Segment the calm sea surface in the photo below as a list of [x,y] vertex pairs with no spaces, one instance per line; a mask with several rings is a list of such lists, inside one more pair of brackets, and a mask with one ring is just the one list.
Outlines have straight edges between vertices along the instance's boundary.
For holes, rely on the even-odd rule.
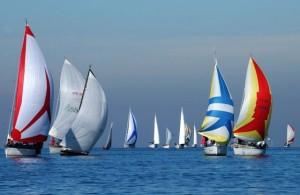
[[228,157],[204,157],[201,149],[190,148],[182,150],[171,149],[167,150],[161,149],[154,150],[143,148],[138,148],[133,150],[115,149],[105,151],[95,148],[89,156],[63,157],[56,155],[49,155],[47,149],[43,149],[43,154],[38,158],[5,158],[2,149],[0,155],[0,194],[7,194],[237,194],[300,194],[300,148],[269,148],[266,156],[258,158],[246,158],[233,156],[230,150]]

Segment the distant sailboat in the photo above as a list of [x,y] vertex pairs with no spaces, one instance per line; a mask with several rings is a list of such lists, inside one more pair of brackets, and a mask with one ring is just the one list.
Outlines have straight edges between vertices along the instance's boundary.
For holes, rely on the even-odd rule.
[[91,69],[89,69],[85,84],[84,90],[77,115],[73,122],[71,127],[63,139],[61,143],[63,147],[61,151],[61,155],[88,155],[94,145],[102,134],[105,128],[107,120],[107,106],[106,97],[104,92],[102,88]]
[[181,108],[180,122],[179,137],[179,143],[174,146],[179,149],[183,149],[185,147],[186,141],[186,125],[184,119],[184,117],[183,108]]
[[171,132],[167,127],[166,132],[166,142],[162,147],[166,149],[169,148],[170,148],[171,141],[172,139],[172,133]]
[[85,81],[82,75],[75,66],[70,63],[66,58],[62,68],[60,79],[60,87],[59,94],[58,109],[55,120],[49,132],[51,139],[49,147],[49,151],[51,154],[60,153],[62,147],[60,143],[67,133],[76,117],[79,110],[79,106],[81,101]]
[[272,102],[271,90],[266,77],[263,72],[259,66],[251,56],[249,61],[246,78],[245,85],[244,93],[244,97],[239,116],[234,129],[234,136],[237,138],[235,143],[233,145],[234,155],[260,155],[264,154],[266,149],[266,145],[265,138],[267,137],[269,124],[271,116]]
[[109,150],[111,148],[112,142],[112,131],[113,123],[111,123],[110,128],[110,130],[106,143],[103,147],[104,150]]
[[283,145],[286,147],[290,147],[290,143],[291,144],[294,142],[295,138],[295,130],[292,126],[288,124],[287,127],[287,140],[285,144]]
[[137,139],[137,123],[135,118],[131,110],[129,110],[128,118],[127,127],[125,138],[124,148],[135,148],[135,146]]
[[153,142],[148,146],[151,148],[157,148],[160,143],[159,129],[158,127],[156,114],[155,113],[154,122],[154,131]]
[[24,36],[19,65],[18,75],[13,106],[11,115],[11,119],[8,138],[5,147],[5,152],[6,156],[33,156],[40,154],[43,143],[47,138],[51,120],[51,110],[52,88],[52,79],[47,67],[43,54],[35,38],[35,37],[28,24],[26,23]]
[[194,123],[193,136],[193,143],[192,147],[197,147],[197,131]]
[[229,91],[225,81],[217,65],[217,61],[216,61],[213,72],[212,76],[210,93],[209,100],[209,105],[203,122],[199,133],[203,136],[202,139],[204,139],[203,147],[205,155],[227,155],[227,144],[230,139],[232,130],[234,117],[233,106],[233,102]]

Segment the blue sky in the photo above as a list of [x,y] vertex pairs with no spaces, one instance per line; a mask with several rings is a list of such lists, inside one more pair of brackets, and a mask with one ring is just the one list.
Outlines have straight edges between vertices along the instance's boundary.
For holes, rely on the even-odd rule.
[[[300,128],[299,116],[300,104],[299,86],[300,42],[300,1],[195,1],[170,0],[160,1],[145,1],[141,0],[125,1],[52,1],[45,1],[3,1],[0,8],[0,109],[0,142],[4,143],[7,130],[24,28],[26,17],[45,55],[47,63],[55,82],[55,97],[59,87],[58,82],[64,55],[86,75],[89,64],[93,64],[94,71],[106,92],[109,104],[109,122],[114,120],[113,146],[118,147],[123,144],[128,110],[130,106],[138,120],[139,134],[138,146],[145,146],[152,140],[154,115],[156,111],[162,139],[165,135],[165,128],[169,127],[177,140],[179,125],[180,109],[183,105],[187,122],[191,125],[195,122],[198,128],[202,121],[207,107],[214,52],[216,50],[220,68],[231,92],[235,105],[235,119],[238,114],[243,92],[246,68],[250,54],[254,56],[269,79],[273,95],[273,113],[269,132],[275,146],[284,144],[287,122],[296,128]],[[106,131],[97,145],[106,140]],[[296,145],[300,146],[300,142],[296,139]]]

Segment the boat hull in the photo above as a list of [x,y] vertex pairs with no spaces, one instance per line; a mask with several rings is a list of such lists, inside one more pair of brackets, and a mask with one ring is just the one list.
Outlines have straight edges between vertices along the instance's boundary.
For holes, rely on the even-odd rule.
[[60,154],[60,153],[62,149],[62,147],[58,146],[49,146],[49,153],[52,154]]
[[171,148],[170,147],[170,145],[163,145],[162,148],[167,149]]
[[125,143],[124,148],[135,148],[135,144],[126,144]]
[[149,148],[158,148],[158,144],[151,144],[150,143]]
[[5,149],[5,153],[6,157],[32,157],[37,156],[38,153],[37,153],[36,149],[32,148],[20,148],[10,147],[6,147]]
[[227,145],[212,145],[214,146],[209,146],[203,147],[204,155],[211,156],[226,156],[227,154]]
[[184,149],[186,146],[183,144],[178,144],[174,146],[176,147],[174,148],[180,149]]
[[253,146],[243,145],[239,145],[235,144],[237,145],[233,145],[233,150],[235,155],[242,156],[257,156],[264,155],[266,151],[266,148],[258,148]]
[[197,144],[193,144],[192,147],[195,148],[197,147]]
[[62,150],[61,148],[60,155],[63,156],[75,156],[86,155],[90,154],[88,152],[80,151],[74,151],[68,148],[63,148]]

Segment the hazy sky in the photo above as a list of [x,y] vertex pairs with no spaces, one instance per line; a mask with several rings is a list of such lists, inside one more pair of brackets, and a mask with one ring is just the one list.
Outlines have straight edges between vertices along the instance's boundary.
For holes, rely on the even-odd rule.
[[[153,136],[153,119],[156,111],[162,140],[164,142],[165,128],[169,127],[174,136],[174,142],[178,142],[180,109],[183,105],[186,120],[191,126],[195,122],[198,128],[201,124],[207,108],[213,62],[213,54],[216,49],[220,68],[231,92],[235,105],[235,119],[237,119],[242,98],[247,64],[251,53],[255,57],[267,76],[271,86],[273,97],[273,111],[269,133],[274,145],[278,146],[284,144],[286,137],[286,124],[288,123],[300,130],[299,112],[300,108],[299,74],[300,56],[300,1],[263,1],[259,0],[245,1],[198,1],[169,0],[95,1],[11,1],[1,1],[0,14],[0,127],[0,143],[5,143],[17,73],[21,45],[23,37],[25,18],[27,18],[44,54],[55,83],[55,99],[58,93],[60,72],[65,55],[85,76],[89,64],[93,64],[94,71],[106,93],[109,105],[109,122],[114,121],[113,138],[113,147],[119,147],[123,145],[129,106],[134,111],[138,124],[138,139],[137,146],[146,146]],[[107,135],[106,130],[98,143],[102,145]],[[300,146],[300,139],[296,138],[296,145]]]

